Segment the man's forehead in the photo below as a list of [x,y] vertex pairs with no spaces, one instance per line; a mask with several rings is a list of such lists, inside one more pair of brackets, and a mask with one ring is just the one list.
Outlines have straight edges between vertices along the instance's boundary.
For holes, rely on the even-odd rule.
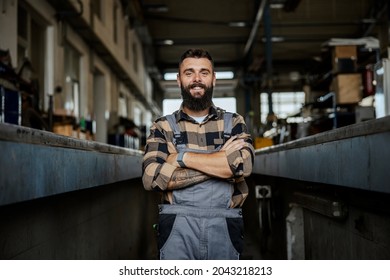
[[209,69],[211,72],[212,70],[212,65],[210,60],[206,58],[187,58],[185,59],[184,59],[180,67],[181,70],[190,69]]

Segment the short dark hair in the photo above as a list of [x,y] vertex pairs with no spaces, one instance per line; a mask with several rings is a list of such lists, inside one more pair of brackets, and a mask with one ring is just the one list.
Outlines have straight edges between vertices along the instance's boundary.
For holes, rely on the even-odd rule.
[[180,59],[179,64],[179,68],[184,60],[187,58],[206,58],[211,61],[213,71],[214,69],[214,62],[209,52],[203,49],[189,49],[183,53]]

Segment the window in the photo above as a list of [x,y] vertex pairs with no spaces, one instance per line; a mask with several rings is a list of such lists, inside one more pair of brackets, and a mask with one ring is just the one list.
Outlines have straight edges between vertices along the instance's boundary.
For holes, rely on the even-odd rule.
[[[285,118],[300,111],[301,108],[305,101],[305,92],[272,92],[272,103],[274,114],[279,118]],[[263,92],[260,97],[261,99],[260,109],[261,113],[261,119],[262,123],[266,123],[266,119],[269,112],[268,95],[267,93]]]
[[126,96],[123,94],[121,92],[118,101],[118,116],[126,118],[128,117],[127,103],[128,103]]
[[141,126],[142,124],[142,111],[140,107],[136,106],[134,106],[134,117],[133,115],[134,122],[137,126]]
[[44,106],[44,100],[45,65],[45,51],[46,33],[47,25],[41,17],[40,17],[21,2],[20,1],[17,11],[17,25],[18,23],[17,31],[18,35],[17,44],[17,64],[18,72],[25,81],[32,84],[34,89],[28,92],[33,99],[33,104],[36,109],[42,109]]
[[80,55],[71,45],[67,44],[65,46],[64,73],[65,75],[65,87],[64,98],[65,98],[63,106],[67,113],[76,117],[77,119],[79,116],[79,102],[80,98],[79,91],[80,64]]

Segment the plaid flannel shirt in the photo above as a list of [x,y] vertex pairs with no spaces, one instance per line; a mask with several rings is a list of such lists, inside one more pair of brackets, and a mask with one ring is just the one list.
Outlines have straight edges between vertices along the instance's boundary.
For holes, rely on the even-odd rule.
[[[177,167],[167,163],[166,159],[170,153],[177,153],[176,147],[173,143],[173,132],[165,116],[154,121],[150,131],[150,135],[147,139],[143,161],[143,182],[145,190],[153,190],[162,191],[166,201],[169,201],[167,187],[168,183]],[[182,132],[184,132],[184,138],[187,148],[201,150],[213,150],[224,144],[224,123],[223,116],[224,110],[214,106],[212,106],[208,115],[202,123],[198,123],[180,109],[174,113],[176,119]],[[246,142],[250,144],[248,148],[244,148],[240,150],[231,151],[227,156],[228,163],[233,173],[234,191],[231,202],[231,207],[241,207],[248,194],[248,189],[244,177],[250,176],[254,159],[254,150],[252,144],[252,140],[245,124],[243,117],[238,114],[233,114],[231,136],[238,135],[244,137]]]

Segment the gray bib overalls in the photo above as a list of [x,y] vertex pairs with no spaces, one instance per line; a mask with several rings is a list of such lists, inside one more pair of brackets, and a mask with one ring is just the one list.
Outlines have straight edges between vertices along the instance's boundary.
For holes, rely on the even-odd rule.
[[[159,213],[158,242],[160,259],[195,259],[199,260],[214,259],[238,259],[242,251],[243,243],[243,228],[242,209],[236,208],[229,208],[234,188],[232,183],[224,180],[212,179],[193,186],[173,191],[173,204],[163,204],[159,205]],[[179,138],[181,134],[174,115],[167,116],[175,136],[174,142],[175,142],[178,152],[195,151],[187,148],[185,144],[180,142]],[[225,113],[225,138],[230,137],[231,125],[231,113]],[[210,153],[216,151],[202,151],[196,150],[196,152]]]

